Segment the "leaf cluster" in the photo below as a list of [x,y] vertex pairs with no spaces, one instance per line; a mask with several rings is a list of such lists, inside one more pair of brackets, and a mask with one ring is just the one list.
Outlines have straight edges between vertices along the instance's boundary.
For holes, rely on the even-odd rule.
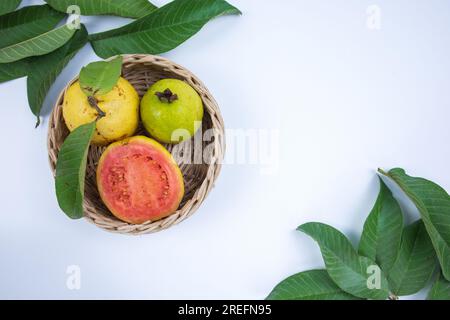
[[271,300],[289,300],[334,299],[343,300],[360,299],[383,300],[390,299],[395,300],[402,296],[407,296],[417,293],[427,286],[435,273],[437,276],[428,295],[429,300],[450,299],[450,196],[445,190],[432,181],[407,175],[405,171],[397,168],[387,172],[379,170],[381,176],[389,180],[411,200],[420,213],[421,219],[405,226],[402,209],[385,182],[380,177],[380,190],[375,203],[364,225],[358,248],[354,248],[346,236],[331,226],[321,223],[307,223],[299,226],[297,230],[307,234],[318,243],[325,263],[325,269],[302,272],[288,278],[276,286],[267,298]]

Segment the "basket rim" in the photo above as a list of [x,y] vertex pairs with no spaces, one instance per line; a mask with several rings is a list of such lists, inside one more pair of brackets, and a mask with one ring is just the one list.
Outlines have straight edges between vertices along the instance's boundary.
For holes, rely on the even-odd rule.
[[[214,154],[210,163],[206,164],[208,168],[204,179],[198,186],[195,191],[176,212],[160,220],[147,222],[142,224],[131,224],[121,221],[112,215],[100,220],[94,213],[97,209],[91,206],[85,197],[83,202],[84,214],[84,218],[98,227],[109,232],[132,235],[139,235],[158,232],[169,228],[185,220],[195,213],[211,191],[221,171],[225,150],[225,135],[224,122],[218,104],[203,82],[199,79],[189,70],[164,57],[147,54],[127,54],[123,56],[122,77],[126,68],[140,64],[155,65],[163,68],[165,72],[175,74],[193,86],[202,98],[205,112],[212,118],[212,128],[214,128]],[[56,173],[56,162],[58,153],[62,143],[58,145],[55,142],[56,121],[61,118],[61,105],[68,88],[80,78],[78,74],[64,86],[56,100],[48,121],[47,144],[49,166],[54,178]],[[63,127],[67,128],[63,119],[62,121]]]

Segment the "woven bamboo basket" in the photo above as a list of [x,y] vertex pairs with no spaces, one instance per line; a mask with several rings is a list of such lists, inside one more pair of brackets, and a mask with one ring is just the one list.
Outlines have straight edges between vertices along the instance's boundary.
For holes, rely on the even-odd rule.
[[[193,158],[198,151],[203,155],[199,161],[197,156],[195,161],[186,161],[186,157],[176,157],[179,166],[183,174],[185,186],[185,195],[178,210],[166,218],[156,221],[151,221],[138,225],[130,224],[119,220],[113,216],[100,199],[96,184],[96,170],[99,158],[106,147],[91,146],[89,150],[85,184],[84,213],[85,218],[99,227],[108,231],[116,233],[136,235],[152,233],[166,229],[183,221],[195,213],[213,187],[220,172],[225,148],[224,131],[224,124],[218,105],[208,90],[198,78],[189,71],[165,58],[149,55],[123,55],[123,61],[122,76],[128,80],[142,97],[150,86],[155,82],[164,78],[174,78],[182,80],[191,85],[199,94],[203,101],[205,111],[202,132],[209,130],[208,140],[201,143],[183,142],[189,143],[195,151],[191,153]],[[62,113],[62,107],[65,93],[69,86],[79,79],[76,78],[69,83],[59,96],[49,120],[48,141],[48,152],[51,169],[54,175],[59,150],[69,133],[64,121]],[[183,144],[175,146],[169,145],[164,146],[171,152],[178,148],[183,148]],[[137,133],[147,135],[144,130],[139,129]],[[199,130],[198,135],[202,135]]]

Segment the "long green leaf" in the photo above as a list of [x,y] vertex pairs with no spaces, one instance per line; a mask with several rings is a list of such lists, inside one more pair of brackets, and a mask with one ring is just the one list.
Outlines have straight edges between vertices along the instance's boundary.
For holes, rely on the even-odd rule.
[[81,25],[81,27],[69,41],[62,47],[53,52],[43,56],[29,58],[29,66],[27,83],[28,99],[32,113],[38,117],[38,125],[39,123],[39,117],[43,103],[48,91],[59,74],[80,49],[88,42],[88,34],[84,25]]
[[57,199],[60,207],[66,214],[69,217],[73,219],[79,219],[83,217],[83,211],[84,187],[87,158],[90,142],[95,130],[96,123],[92,122],[81,126],[74,130],[66,139],[59,152],[56,169],[56,177],[55,182]]
[[445,279],[440,272],[439,274],[427,297],[428,300],[450,300],[450,282]]
[[[310,236],[319,244],[328,273],[335,283],[344,291],[357,297],[371,299],[387,299],[389,294],[387,281],[384,275],[375,262],[366,257],[359,256],[347,238],[342,233],[330,226],[319,223],[308,223],[298,227],[298,230],[303,232]],[[372,287],[368,285],[371,284],[372,269],[378,269],[378,283],[379,287]]]
[[312,270],[310,271],[302,272],[289,277],[277,285],[269,295],[266,300],[357,300],[358,298],[345,292],[336,285],[325,270]]
[[133,53],[142,53],[157,54],[166,52],[176,47],[188,39],[196,33],[210,20],[218,16],[226,14],[240,14],[239,10],[223,0],[175,0],[167,5],[132,23],[121,28],[102,33],[96,34],[91,36],[91,42],[97,55],[104,58],[120,54]]
[[[0,17],[0,48],[14,44],[39,35],[52,29],[65,15],[54,10],[46,4],[40,6],[29,6]],[[33,66],[30,62],[31,58],[24,59],[9,63],[0,63],[0,83],[27,76],[29,71]]]
[[33,38],[49,31],[55,27],[64,17],[65,15],[53,9],[47,5],[42,5],[38,6],[29,6],[0,17],[0,49]]
[[23,59],[12,63],[2,64],[0,64],[0,83],[6,82],[12,80],[20,78],[27,76],[29,67],[29,64],[27,59]]
[[0,3],[0,15],[3,15],[13,11],[18,7],[21,2],[21,0],[1,0]]
[[72,37],[76,30],[63,25],[63,26],[22,42],[0,49],[0,63],[8,63],[32,56],[40,56],[51,52],[61,47]]
[[380,172],[395,181],[416,206],[418,209],[437,254],[444,277],[450,281],[450,196],[443,188],[432,182],[422,178],[411,177],[407,175],[403,169],[394,169],[387,173],[381,170]]
[[359,254],[367,257],[379,264],[386,275],[396,260],[400,245],[403,226],[403,217],[401,209],[398,203],[395,199],[390,191],[380,178],[380,189],[378,197],[374,206],[365,223],[359,247]]
[[433,275],[437,263],[436,259],[436,255],[429,237],[424,226],[423,222],[420,220],[408,226],[404,230],[399,254],[393,266],[389,272],[388,279],[391,292],[398,296],[403,296],[415,294],[425,287],[427,283]]
[[113,15],[132,18],[139,18],[148,14],[155,10],[157,8],[147,0],[132,0],[134,1],[126,0],[44,0],[56,10],[66,13],[69,6],[74,5],[79,7],[82,15]]

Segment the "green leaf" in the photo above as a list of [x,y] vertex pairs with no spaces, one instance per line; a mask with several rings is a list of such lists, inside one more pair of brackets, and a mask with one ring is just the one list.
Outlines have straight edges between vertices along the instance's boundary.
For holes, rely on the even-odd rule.
[[440,272],[433,286],[428,295],[427,299],[430,300],[450,300],[450,282],[445,279],[442,275]]
[[66,139],[60,150],[57,161],[55,182],[57,199],[60,207],[71,219],[79,219],[83,217],[83,208],[84,190],[87,156],[91,139],[95,131],[96,123],[92,122],[81,126],[74,130]]
[[139,18],[148,14],[155,10],[157,8],[147,0],[134,0],[132,1],[126,0],[53,0],[45,0],[50,6],[59,11],[66,13],[69,6],[74,5],[79,7],[82,15],[113,15],[132,18]]
[[403,296],[415,294],[425,287],[427,283],[433,275],[437,263],[435,253],[432,244],[424,226],[423,222],[420,220],[404,228],[401,245],[398,257],[390,271],[388,277],[389,285],[392,292],[398,296]]
[[27,76],[29,66],[27,58],[22,60],[11,63],[5,64],[0,64],[0,83],[6,82],[12,80],[20,78]]
[[13,11],[20,5],[21,1],[22,0],[2,0],[0,3],[0,15],[3,15]]
[[111,91],[117,83],[121,74],[122,64],[123,59],[120,55],[114,59],[110,61],[102,61],[90,63],[88,66],[82,68],[79,79],[81,88],[84,93],[88,96],[92,96],[101,95],[105,94]]
[[[387,299],[389,294],[387,281],[384,275],[375,262],[366,257],[359,256],[349,241],[342,233],[330,226],[319,223],[309,223],[299,226],[298,230],[303,232],[312,237],[319,244],[325,263],[328,273],[335,283],[344,291],[357,297],[371,299]],[[373,275],[372,276],[373,269],[377,269],[378,273],[379,286],[374,288],[370,286]]]
[[39,117],[42,107],[44,101],[48,91],[59,74],[80,49],[88,42],[88,34],[84,25],[81,25],[81,27],[69,41],[64,46],[49,54],[42,56],[29,58],[29,67],[27,83],[28,99],[32,113],[38,117],[38,125],[39,123]]
[[418,209],[434,247],[438,257],[444,277],[450,281],[450,197],[444,189],[433,182],[421,178],[411,177],[407,175],[403,169],[394,169],[387,173],[381,170],[380,172],[395,181],[399,186],[412,201]]
[[340,289],[333,281],[328,274],[326,270],[312,270],[293,275],[280,283],[276,286],[267,298],[267,300],[357,300],[358,298],[347,293]]
[[[64,16],[64,14],[57,12],[47,5],[29,6],[0,17],[0,48],[29,39],[53,29]],[[33,67],[30,63],[30,58],[24,59],[9,63],[4,63],[0,64],[0,83],[27,76],[30,68]]]
[[365,223],[359,247],[359,254],[367,257],[379,264],[386,275],[396,260],[400,245],[403,226],[403,217],[401,209],[398,203],[393,196],[391,192],[380,178],[380,189],[378,197],[374,206]]
[[0,49],[33,38],[49,31],[52,29],[63,19],[65,15],[52,9],[52,8],[47,5],[42,5],[38,6],[29,6],[0,17]]
[[175,0],[144,17],[132,23],[121,28],[93,35],[90,37],[94,50],[100,57],[105,58],[118,54],[137,53],[159,54],[173,49],[194,35],[210,20],[218,16],[226,14],[240,14],[239,10],[223,0]]
[[10,46],[0,49],[0,63],[8,63],[32,56],[40,56],[51,52],[61,47],[72,37],[76,30],[64,25],[58,28],[42,34],[38,36]]

